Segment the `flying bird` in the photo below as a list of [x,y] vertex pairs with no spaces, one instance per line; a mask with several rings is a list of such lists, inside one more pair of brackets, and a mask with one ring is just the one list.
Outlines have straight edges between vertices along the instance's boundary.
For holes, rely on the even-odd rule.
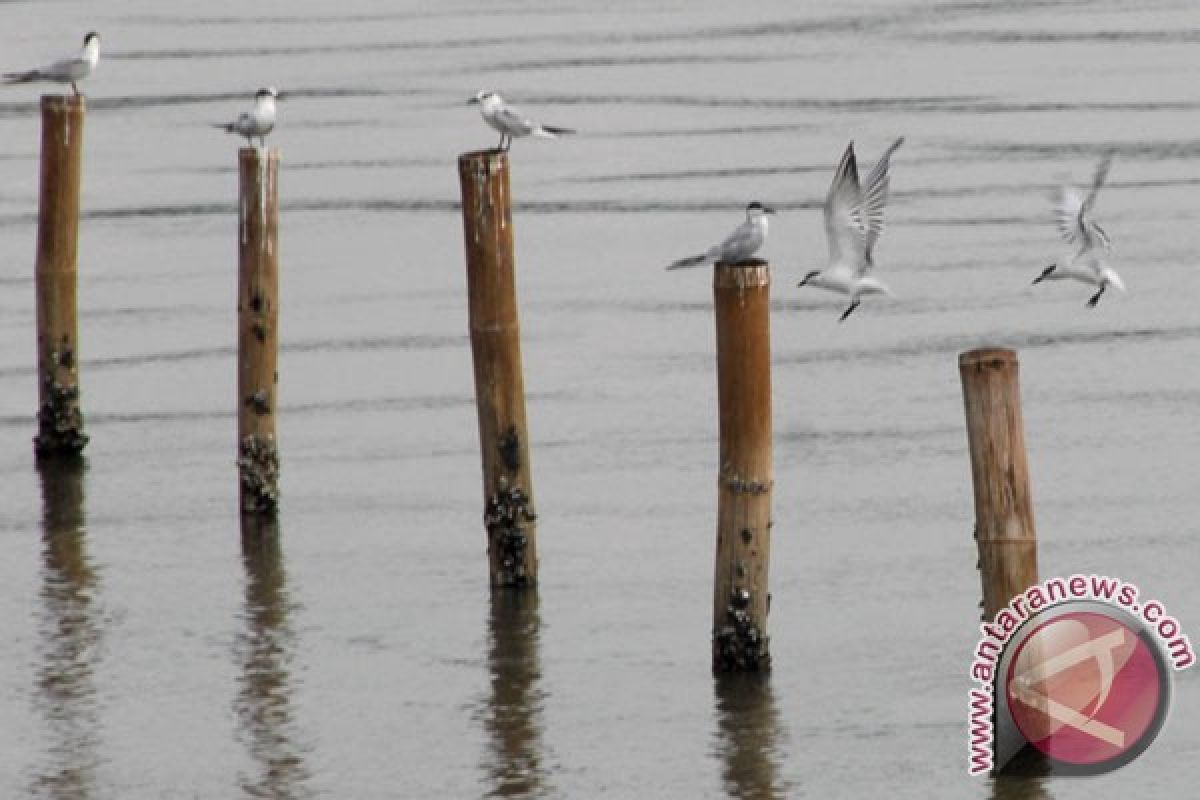
[[22,72],[3,74],[4,84],[13,84],[39,82],[69,83],[75,96],[79,94],[76,83],[89,77],[96,68],[98,62],[100,37],[97,32],[90,32],[84,37],[82,49],[77,56],[57,61],[48,65]]
[[515,107],[507,104],[499,94],[493,91],[482,90],[469,100],[467,104],[479,104],[481,115],[486,123],[502,135],[497,149],[507,151],[513,138],[518,138],[530,135],[543,138],[555,138],[560,135],[576,133],[573,129],[539,124],[525,116]]
[[235,133],[244,137],[249,145],[254,137],[258,137],[261,146],[265,146],[265,136],[273,130],[276,120],[276,101],[279,95],[274,87],[258,89],[255,95],[253,108],[249,111],[241,112],[235,120],[229,123],[217,124],[213,126],[228,133]]
[[1048,266],[1033,281],[1033,285],[1046,280],[1074,279],[1099,288],[1086,303],[1087,308],[1094,308],[1108,287],[1112,286],[1121,291],[1126,291],[1122,278],[1107,264],[1107,254],[1111,249],[1110,239],[1103,229],[1092,219],[1091,214],[1098,192],[1106,180],[1113,156],[1111,152],[1104,155],[1095,170],[1091,188],[1086,196],[1073,186],[1063,186],[1059,190],[1054,209],[1059,232],[1068,245],[1076,246],[1074,253]]
[[868,175],[864,187],[860,185],[853,142],[849,143],[837,168],[824,205],[824,220],[829,250],[829,265],[825,270],[809,271],[797,286],[811,286],[849,295],[851,302],[838,320],[843,322],[859,305],[863,295],[892,293],[887,286],[871,275],[874,265],[873,250],[884,228],[884,210],[887,203],[890,179],[889,170],[891,156],[905,141],[901,136],[891,144]]
[[708,249],[705,253],[678,260],[667,266],[666,270],[671,270],[701,266],[716,262],[734,263],[748,259],[756,253],[765,242],[768,231],[768,216],[776,211],[757,202],[751,202],[746,208],[746,218],[726,239]]

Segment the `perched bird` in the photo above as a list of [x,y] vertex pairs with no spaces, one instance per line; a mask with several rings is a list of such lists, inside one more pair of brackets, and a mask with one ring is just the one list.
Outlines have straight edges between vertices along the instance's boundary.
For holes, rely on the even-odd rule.
[[1067,243],[1077,248],[1074,253],[1047,267],[1033,281],[1033,285],[1046,280],[1074,279],[1099,288],[1086,303],[1087,307],[1094,308],[1109,285],[1125,292],[1122,278],[1107,264],[1106,253],[1112,249],[1109,237],[1091,217],[1091,211],[1098,193],[1105,181],[1112,161],[1112,152],[1102,158],[1095,171],[1091,188],[1086,197],[1075,187],[1063,186],[1059,191],[1055,206],[1055,215],[1060,234]]
[[768,231],[768,222],[767,215],[776,213],[774,209],[764,206],[758,202],[751,202],[746,208],[746,218],[724,241],[708,249],[705,253],[678,260],[667,266],[668,270],[696,267],[715,262],[735,263],[749,258],[755,254],[765,242]]
[[508,151],[512,139],[531,135],[544,138],[554,138],[560,135],[576,133],[573,129],[543,125],[535,122],[522,114],[516,107],[508,105],[497,92],[482,90],[469,100],[467,104],[479,104],[481,115],[486,123],[502,135],[497,149]]
[[259,89],[255,95],[253,108],[247,112],[241,112],[233,122],[212,126],[230,133],[235,133],[244,137],[249,145],[254,137],[258,137],[261,146],[265,146],[265,136],[273,130],[276,119],[276,102],[279,92],[273,87]]
[[45,66],[23,72],[3,74],[4,84],[13,84],[35,82],[46,82],[69,83],[74,94],[78,95],[77,82],[89,77],[95,69],[98,62],[100,37],[98,33],[90,32],[84,37],[82,48],[78,56],[61,60]]
[[798,285],[821,288],[849,295],[851,303],[838,320],[843,321],[859,306],[861,296],[872,294],[892,294],[888,287],[870,274],[873,267],[873,248],[882,233],[884,224],[883,214],[888,198],[890,157],[905,141],[901,136],[891,144],[867,176],[865,188],[860,186],[853,142],[848,145],[833,178],[824,206],[824,219],[829,249],[829,266],[823,270],[809,272]]

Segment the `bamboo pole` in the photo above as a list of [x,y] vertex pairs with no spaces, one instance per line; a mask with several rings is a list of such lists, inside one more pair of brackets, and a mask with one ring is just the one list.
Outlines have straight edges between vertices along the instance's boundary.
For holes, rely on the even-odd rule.
[[770,657],[766,626],[769,607],[768,571],[770,548],[772,473],[770,349],[769,340],[769,266],[758,259],[734,264],[717,263],[714,272],[720,447],[718,487],[718,517],[714,588],[713,665],[717,671],[750,671],[770,669]]
[[33,441],[38,457],[80,453],[87,443],[80,403],[77,306],[76,295],[79,210],[85,101],[82,96],[43,95],[41,99],[42,128],[38,230],[35,276],[39,389],[38,432]]
[[990,619],[1015,596],[1038,582],[1037,545],[1025,447],[1016,353],[1010,350],[988,348],[962,353],[959,358],[974,490],[976,518],[975,537],[978,545],[985,619]]
[[463,154],[458,159],[463,211],[470,329],[481,449],[490,581],[496,587],[533,586],[537,579],[536,527],[527,432],[515,281],[508,161],[506,152],[491,150]]
[[277,510],[279,494],[279,460],[276,437],[278,321],[278,207],[277,178],[279,162],[279,151],[245,146],[239,150],[239,256],[238,319],[238,420],[240,506],[242,513],[273,514]]

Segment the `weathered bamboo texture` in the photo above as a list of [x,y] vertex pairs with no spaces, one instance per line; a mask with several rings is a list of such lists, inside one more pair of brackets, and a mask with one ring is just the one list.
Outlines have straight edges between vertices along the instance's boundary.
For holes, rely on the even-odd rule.
[[463,210],[470,329],[481,448],[484,501],[491,585],[498,587],[533,586],[537,579],[536,520],[532,488],[515,283],[510,189],[507,153],[491,150],[463,154],[458,161]]
[[38,238],[35,270],[39,391],[38,430],[33,442],[38,456],[79,454],[87,444],[80,401],[77,305],[76,295],[79,210],[85,101],[81,95],[41,97],[42,128]]
[[279,457],[276,436],[278,321],[278,203],[277,182],[279,155],[278,150],[246,147],[239,150],[239,278],[237,308],[238,312],[238,461],[240,485],[240,506],[243,513],[273,514],[279,505]]
[[990,619],[1014,597],[1038,581],[1036,537],[1024,437],[1016,353],[1010,350],[988,348],[962,353],[959,358],[974,490],[976,517],[975,536],[978,546],[983,595],[984,618]]
[[744,671],[767,670],[770,664],[767,618],[770,602],[768,579],[770,547],[772,475],[772,431],[769,324],[769,266],[761,260],[731,264],[718,263],[714,269],[719,418],[718,522],[714,588],[713,665],[717,671]]

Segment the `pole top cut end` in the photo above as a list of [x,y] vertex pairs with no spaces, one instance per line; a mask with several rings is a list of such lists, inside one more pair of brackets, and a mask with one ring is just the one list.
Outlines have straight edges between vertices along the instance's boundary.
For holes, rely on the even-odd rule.
[[495,148],[485,150],[473,151],[461,154],[458,159],[460,168],[473,163],[495,170],[503,166],[507,166],[508,155],[507,151]]
[[770,280],[769,264],[765,260],[754,258],[736,262],[717,262],[714,266],[714,288],[738,288],[761,287],[769,286]]
[[280,151],[276,148],[251,145],[238,148],[239,160],[246,160],[257,161],[265,157],[272,161],[278,161],[280,156]]
[[57,95],[53,93],[40,96],[40,106],[43,112],[83,111],[86,107],[86,101],[84,95],[72,94]]
[[1008,366],[1016,366],[1018,362],[1017,353],[1012,349],[993,347],[986,347],[960,353],[959,358],[959,368],[991,366],[995,367]]

